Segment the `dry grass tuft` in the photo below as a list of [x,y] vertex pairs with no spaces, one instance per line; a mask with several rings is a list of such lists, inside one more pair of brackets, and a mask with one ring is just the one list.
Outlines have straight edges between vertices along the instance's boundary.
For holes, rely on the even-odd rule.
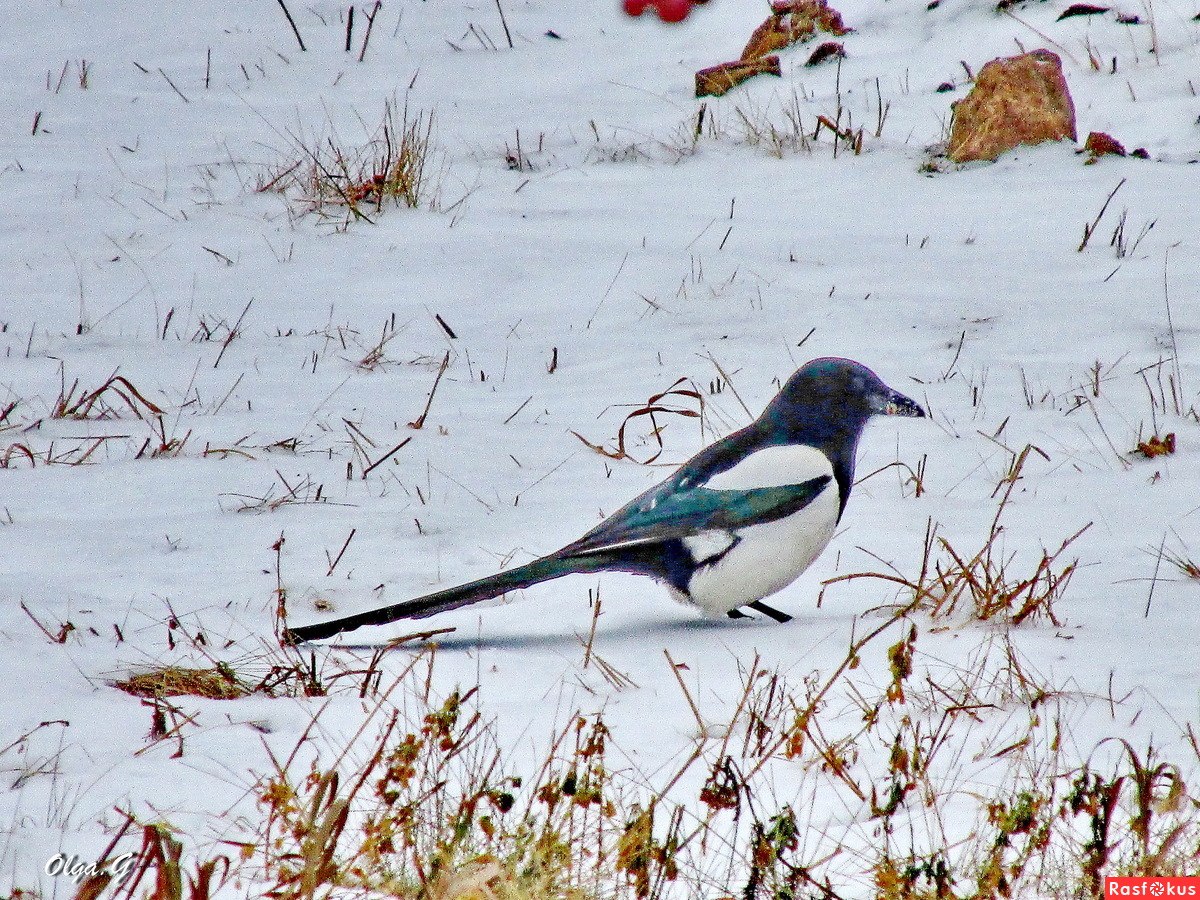
[[[365,891],[392,897],[497,900],[572,899],[596,895],[590,887],[614,880],[615,845],[622,832],[605,757],[608,733],[601,717],[575,717],[558,736],[533,782],[504,774],[494,734],[473,704],[474,689],[428,705],[415,718],[378,703],[372,716],[386,716],[374,736],[364,740],[371,718],[330,764],[313,760],[301,778],[294,773],[305,739],[258,786],[263,828],[253,843],[262,856],[262,869],[273,884],[271,896],[284,900],[329,896],[340,891]],[[403,679],[406,688],[427,694],[425,675],[412,675],[419,654]],[[654,874],[655,864],[638,860]]]
[[287,158],[257,184],[257,192],[273,191],[283,194],[303,213],[315,213],[323,218],[337,220],[343,228],[356,220],[370,221],[388,205],[397,205],[409,208],[432,207],[436,204],[436,186],[431,171],[435,149],[433,138],[434,115],[429,112],[411,112],[406,103],[400,107],[394,100],[386,103],[382,120],[366,142],[358,146],[345,146],[334,136],[312,143],[294,137]]
[[[232,877],[234,862],[228,856],[218,855],[196,864],[194,872],[188,872],[181,862],[184,846],[167,825],[160,823],[140,825],[142,840],[138,850],[114,856],[114,851],[130,828],[138,823],[134,816],[125,811],[125,821],[95,864],[95,871],[80,881],[74,900],[96,900],[107,895],[114,900],[134,900],[137,896],[149,900],[208,900],[228,884]],[[138,893],[144,882],[147,890]]]
[[[594,452],[613,460],[631,460],[646,466],[654,462],[666,451],[662,435],[665,425],[660,425],[657,416],[672,415],[699,419],[703,418],[705,402],[702,393],[692,384],[691,388],[681,386],[692,382],[682,376],[667,389],[651,396],[626,416],[619,428],[615,440],[616,448],[611,450],[601,444],[593,443],[577,432],[570,432]],[[639,419],[645,419],[649,426],[649,432],[643,440],[647,444],[652,440],[655,444],[648,457],[639,461],[629,451],[627,429],[629,425]]]
[[[121,418],[121,406],[127,407],[138,418],[148,419],[151,415],[161,416],[164,410],[148,400],[126,377],[114,374],[98,388],[91,391],[84,390],[77,395],[78,381],[74,382],[69,389],[64,385],[50,415],[54,419],[75,419],[80,420]],[[122,404],[118,405],[111,402],[113,398],[120,400]]]
[[[239,894],[289,900],[367,896],[420,900],[657,900],[680,896],[776,898],[874,896],[880,900],[949,900],[1030,896],[1100,897],[1103,877],[1120,874],[1169,875],[1194,871],[1200,842],[1200,804],[1189,773],[1154,747],[1138,749],[1122,737],[1101,742],[1082,760],[1066,751],[1076,743],[1068,725],[1077,696],[1050,686],[1013,645],[1008,629],[986,629],[982,643],[956,664],[923,652],[913,602],[866,633],[851,637],[842,664],[794,683],[754,661],[740,671],[742,695],[713,730],[683,681],[679,684],[701,730],[690,757],[652,779],[628,768],[602,715],[571,715],[531,766],[515,771],[477,704],[476,689],[433,696],[435,648],[414,653],[391,686],[369,692],[375,701],[358,730],[331,748],[324,741],[323,706],[286,758],[276,758],[254,789],[261,815],[245,821],[244,839],[225,841],[241,852],[184,865],[182,838],[157,825],[143,828],[135,882],[153,881],[153,900],[200,900],[205,890],[236,878]],[[805,807],[804,796],[836,798],[852,823],[840,832]],[[781,772],[802,785],[790,800],[774,792]],[[877,639],[899,627],[899,638],[885,648]],[[882,684],[866,661],[884,661]],[[128,882],[115,895],[134,900]]]
[[923,611],[936,620],[950,620],[965,614],[974,621],[997,621],[1012,625],[1044,617],[1056,626],[1062,626],[1053,606],[1063,594],[1078,564],[1078,559],[1062,564],[1059,558],[1092,524],[1085,525],[1067,538],[1053,551],[1043,550],[1031,573],[1013,575],[1014,556],[1005,553],[1002,546],[1005,530],[1001,519],[1032,447],[1028,446],[1015,456],[1009,472],[996,489],[1004,491],[987,535],[979,549],[972,553],[960,552],[947,538],[939,536],[937,526],[931,522],[927,529],[920,572],[915,579],[898,574],[877,572],[847,574],[829,580],[826,585],[862,578],[880,579],[900,585],[912,594],[905,607]]
[[135,674],[126,679],[114,682],[113,686],[131,695],[144,698],[157,698],[181,696],[191,696],[220,700],[237,699],[252,693],[253,688],[242,683],[228,666],[220,664],[212,668],[203,669],[167,666]]
[[[1123,737],[1109,738],[1081,756],[1070,724],[1088,698],[1049,682],[1017,649],[1015,625],[1057,620],[1052,608],[1075,567],[1057,561],[1074,536],[1022,578],[999,552],[1000,520],[1028,452],[1014,454],[988,538],[979,553],[962,555],[930,533],[920,577],[862,575],[904,585],[910,594],[867,629],[854,628],[836,665],[796,679],[753,662],[737,665],[742,691],[716,713],[680,674],[683,665],[665,657],[696,725],[695,744],[685,758],[650,776],[632,765],[600,713],[570,712],[536,756],[510,757],[480,706],[476,686],[437,695],[434,646],[401,658],[402,672],[381,686],[383,647],[356,663],[345,648],[322,659],[285,649],[260,681],[215,660],[209,669],[164,668],[118,684],[154,709],[153,741],[174,740],[184,756],[184,730],[197,716],[170,705],[170,696],[357,694],[365,713],[357,731],[330,744],[324,705],[284,759],[275,755],[253,789],[259,815],[244,818],[235,861],[220,855],[183,866],[183,835],[144,830],[138,877],[155,879],[154,900],[200,900],[211,885],[234,878],[246,895],[301,900],[372,896],[417,900],[660,900],[673,897],[714,896],[762,900],[872,896],[882,900],[955,900],[1047,896],[1100,900],[1105,876],[1173,875],[1195,870],[1200,854],[1200,804],[1195,769]],[[954,635],[957,640],[978,638],[952,661],[923,645],[947,616],[967,612],[990,625]],[[281,618],[287,602],[280,564],[281,539],[276,544],[276,594]],[[842,825],[823,818],[830,807],[844,812]],[[1186,736],[1200,761],[1200,742],[1189,727]],[[624,735],[629,748],[646,739],[636,732]],[[584,669],[597,656],[584,640]],[[120,887],[117,897],[134,900],[133,888]]]

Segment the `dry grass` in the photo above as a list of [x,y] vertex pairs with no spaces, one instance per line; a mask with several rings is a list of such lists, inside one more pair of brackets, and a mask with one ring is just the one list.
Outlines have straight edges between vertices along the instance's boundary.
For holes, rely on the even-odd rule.
[[227,666],[219,666],[209,669],[201,669],[172,666],[166,666],[136,674],[113,683],[116,688],[134,696],[149,698],[188,696],[222,700],[236,699],[252,693],[252,688],[240,682],[234,672]]
[[[702,104],[695,119],[678,127],[672,140],[664,145],[675,148],[679,159],[695,152],[699,141],[704,138],[718,142],[742,145],[761,150],[778,159],[794,154],[811,152],[814,135],[807,134],[802,113],[804,106],[801,95],[794,90],[788,99],[771,98],[764,106],[745,98],[729,107],[715,107],[711,110],[707,103]],[[816,127],[816,117],[812,116],[809,128]]]
[[151,400],[127,377],[114,373],[95,389],[81,388],[79,380],[75,378],[68,387],[64,373],[60,372],[60,386],[58,394],[44,416],[22,421],[11,415],[21,403],[17,400],[0,411],[0,432],[19,428],[22,434],[36,434],[47,423],[53,421],[102,422],[140,420],[149,428],[149,435],[140,439],[131,434],[107,435],[83,438],[61,438],[42,447],[30,437],[0,448],[0,469],[45,465],[81,466],[94,463],[123,451],[132,459],[154,459],[181,455],[191,435],[190,431],[180,436],[168,432],[164,419],[166,413],[162,407]]
[[294,136],[283,161],[259,181],[256,190],[280,192],[303,214],[311,213],[339,222],[342,228],[357,220],[370,221],[388,206],[402,206],[413,209],[436,206],[436,180],[433,169],[436,150],[433,138],[434,115],[425,111],[414,112],[394,100],[387,103],[380,123],[361,146],[348,146],[335,136],[309,141]]
[[[622,755],[602,715],[574,715],[547,741],[540,763],[515,771],[478,706],[475,689],[434,696],[435,649],[413,653],[394,682],[368,692],[374,703],[358,731],[329,747],[320,709],[286,758],[276,758],[254,788],[260,815],[245,821],[246,837],[226,842],[239,849],[185,864],[185,837],[158,824],[142,826],[135,873],[119,885],[115,897],[202,900],[210,889],[237,879],[236,896],[270,896],[284,900],[366,896],[427,900],[565,900],[704,896],[766,899],[873,895],[883,900],[1041,896],[1099,897],[1105,875],[1170,875],[1195,870],[1200,842],[1200,801],[1184,766],[1118,737],[1101,743],[1084,759],[1071,758],[1068,725],[1077,696],[1048,684],[1013,645],[1007,630],[992,630],[966,659],[954,665],[924,652],[913,605],[852,640],[839,667],[796,683],[754,661],[739,671],[743,690],[727,720],[711,730],[683,679],[678,684],[702,729],[691,756],[652,780],[613,762]],[[834,802],[850,814],[842,831],[818,822],[808,796]],[[143,689],[158,698],[198,680],[193,671],[151,678]],[[200,670],[200,684],[248,682],[214,670]],[[780,774],[799,785],[785,802],[776,791]],[[89,881],[77,896],[95,898],[109,884]],[[900,628],[899,639],[884,647],[880,639]],[[645,735],[625,735],[635,746]]]
[[920,571],[914,579],[898,573],[869,572],[848,574],[829,580],[826,585],[863,578],[876,579],[900,585],[911,597],[905,605],[925,613],[935,620],[959,620],[965,615],[969,621],[998,621],[1017,626],[1028,620],[1046,619],[1056,626],[1062,625],[1053,605],[1063,595],[1079,560],[1063,563],[1059,560],[1067,550],[1092,524],[1086,524],[1064,540],[1054,551],[1043,550],[1032,571],[1018,575],[1013,574],[1015,556],[1003,550],[1004,527],[1001,520],[1032,448],[1028,445],[1014,458],[1009,472],[996,488],[1003,492],[987,535],[980,547],[972,553],[961,552],[946,538],[938,535],[938,527],[930,522],[927,528]]
[[758,107],[751,99],[733,108],[734,122],[732,127],[736,140],[751,147],[762,149],[778,159],[790,154],[810,151],[810,138],[806,135],[801,112],[802,106],[798,95],[793,91],[790,100],[781,102],[777,113],[772,110],[770,104],[766,107]]
[[[596,895],[592,889],[610,877],[622,831],[606,761],[608,731],[601,717],[577,717],[557,736],[537,776],[531,780],[505,774],[493,733],[473,704],[474,691],[452,694],[439,703],[428,698],[428,675],[418,669],[419,654],[386,696],[398,687],[425,694],[428,705],[414,717],[381,702],[356,736],[326,766],[313,759],[302,778],[297,776],[298,759],[309,750],[306,738],[258,784],[263,829],[253,843],[261,853],[262,870],[272,883],[271,895],[278,898],[326,897],[350,890],[403,898],[572,898]],[[624,865],[633,869],[644,863],[627,859]]]
[[[138,866],[112,896],[125,899],[204,900],[221,885],[239,895],[299,900],[370,896],[422,900],[633,900],[701,896],[770,900],[872,896],[882,900],[948,900],[1037,896],[1100,898],[1106,875],[1182,875],[1200,863],[1200,795],[1194,786],[1195,768],[1117,735],[1079,755],[1070,724],[1089,700],[1039,674],[1014,643],[1015,627],[1058,622],[1054,607],[1075,565],[1059,561],[1071,538],[1024,574],[998,552],[1003,515],[1028,453],[1015,454],[982,549],[962,554],[930,532],[921,576],[860,574],[908,594],[868,628],[851,633],[839,663],[798,677],[765,668],[758,659],[737,666],[741,689],[715,718],[669,654],[664,661],[696,726],[695,744],[673,767],[648,775],[627,764],[645,733],[612,734],[603,714],[568,714],[531,762],[515,763],[482,711],[475,688],[435,693],[436,647],[390,656],[403,669],[381,687],[382,649],[359,661],[351,650],[302,656],[288,647],[234,668],[215,660],[208,668],[161,667],[117,684],[153,708],[152,746],[172,739],[185,757],[184,730],[198,722],[167,698],[357,695],[367,712],[354,735],[330,727],[320,706],[302,737],[253,786],[257,807],[227,851],[187,858],[190,837],[155,824],[124,829],[112,847],[138,852]],[[949,663],[940,648],[925,646],[953,615],[961,652]],[[279,564],[282,539],[276,550],[276,594],[281,616],[288,600]],[[77,896],[91,900],[114,885],[90,879]],[[598,660],[589,639],[583,642],[583,668]],[[1200,762],[1200,740],[1188,734]]]
[[[108,846],[94,863],[96,871],[80,881],[74,900],[96,900],[106,895],[115,900],[132,900],[143,897],[149,900],[207,900],[231,881],[235,862],[227,855],[215,855],[196,865],[193,871],[188,872],[182,861],[184,846],[174,835],[169,827],[161,823],[139,824],[132,814],[124,813],[125,820]],[[114,852],[132,826],[138,826],[142,837],[139,849],[118,854]],[[107,889],[115,884],[110,894]]]
[[1179,572],[1187,578],[1193,580],[1200,581],[1200,565],[1191,558],[1181,553],[1173,551],[1165,551],[1163,557],[1169,561]]
[[101,420],[122,418],[122,409],[127,409],[140,419],[163,415],[163,410],[149,400],[125,377],[114,374],[97,389],[79,391],[78,379],[68,388],[64,384],[50,414],[51,419]]
[[[666,390],[653,394],[642,404],[633,404],[636,408],[626,415],[618,429],[615,441],[615,449],[609,449],[598,443],[593,443],[577,432],[570,432],[593,451],[613,460],[630,460],[645,465],[654,463],[665,450],[662,434],[666,426],[659,423],[659,416],[672,415],[703,420],[705,403],[702,393],[687,378],[679,378]],[[639,443],[648,445],[653,443],[646,458],[640,460],[631,454],[629,445],[635,440],[627,433],[628,426],[644,419],[649,433],[637,439]]]

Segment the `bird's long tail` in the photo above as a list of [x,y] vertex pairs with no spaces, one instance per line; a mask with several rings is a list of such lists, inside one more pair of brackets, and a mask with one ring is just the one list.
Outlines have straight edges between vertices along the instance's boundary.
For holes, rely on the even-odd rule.
[[601,571],[613,568],[613,559],[602,553],[573,556],[552,555],[534,560],[524,565],[461,585],[403,602],[324,622],[286,629],[283,640],[293,644],[325,638],[364,626],[385,624],[402,619],[420,619],[468,605],[542,582],[571,574]]

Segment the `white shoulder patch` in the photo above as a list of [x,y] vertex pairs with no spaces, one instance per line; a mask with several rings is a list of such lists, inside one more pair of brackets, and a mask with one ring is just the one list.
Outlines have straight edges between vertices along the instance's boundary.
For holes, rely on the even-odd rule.
[[833,476],[833,468],[827,456],[819,449],[805,445],[783,445],[763,448],[751,454],[729,469],[713,476],[702,486],[712,490],[742,490],[798,484],[824,475]]
[[737,540],[736,536],[729,531],[716,530],[703,532],[682,538],[683,543],[692,557],[693,563],[698,565],[724,554]]

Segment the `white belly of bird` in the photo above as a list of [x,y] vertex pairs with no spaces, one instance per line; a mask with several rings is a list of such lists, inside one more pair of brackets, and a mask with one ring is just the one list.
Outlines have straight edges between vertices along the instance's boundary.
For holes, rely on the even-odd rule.
[[[836,529],[839,513],[839,495],[836,481],[832,478],[824,490],[806,507],[785,518],[736,530],[738,542],[716,561],[695,571],[689,585],[690,598],[683,598],[712,614],[720,614],[774,594],[797,579],[827,546]],[[711,478],[704,486],[717,490],[739,490],[801,483],[812,478],[834,473],[827,457],[818,450],[800,445],[766,448],[746,458],[736,466]],[[699,561],[716,554],[730,543],[729,532],[717,532],[685,539],[685,545]]]
[[838,514],[838,495],[836,483],[832,483],[804,509],[786,518],[740,530],[738,543],[716,562],[697,570],[689,583],[690,601],[711,614],[720,614],[774,594],[794,581],[809,567],[829,543],[835,531]]

